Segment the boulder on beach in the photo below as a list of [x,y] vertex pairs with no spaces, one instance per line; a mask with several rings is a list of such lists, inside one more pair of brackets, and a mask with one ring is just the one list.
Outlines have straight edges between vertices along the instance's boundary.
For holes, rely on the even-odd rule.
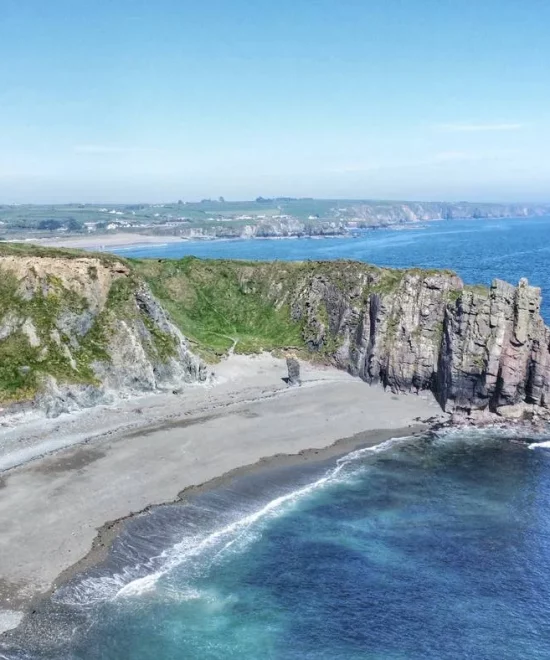
[[300,365],[297,359],[293,356],[286,357],[286,361],[288,372],[288,377],[287,381],[289,386],[296,386],[301,384],[300,375]]

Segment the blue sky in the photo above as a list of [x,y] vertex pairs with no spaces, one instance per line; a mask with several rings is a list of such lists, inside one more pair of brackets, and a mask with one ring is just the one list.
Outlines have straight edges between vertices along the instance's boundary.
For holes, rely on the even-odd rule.
[[222,195],[230,200],[275,195],[403,199],[445,199],[550,201],[550,1],[544,0],[196,0],[0,0],[0,202],[111,201],[189,199]]

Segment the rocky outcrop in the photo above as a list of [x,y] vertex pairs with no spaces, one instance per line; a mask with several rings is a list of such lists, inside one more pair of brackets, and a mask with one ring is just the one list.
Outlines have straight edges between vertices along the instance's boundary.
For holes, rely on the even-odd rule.
[[185,338],[156,301],[145,284],[134,276],[126,264],[114,259],[88,257],[66,258],[39,256],[0,256],[0,394],[4,407],[29,402],[49,416],[114,400],[117,396],[163,389],[180,389],[183,384],[206,379],[206,366],[189,349]]
[[287,382],[289,386],[298,386],[301,384],[300,373],[300,365],[297,359],[293,356],[289,356],[286,358],[286,362],[288,374]]
[[485,410],[518,416],[518,407],[545,409],[550,401],[550,332],[540,316],[541,291],[522,279],[516,287],[496,279],[490,288],[465,286],[452,272],[429,273],[425,271],[373,271],[358,265],[342,264],[341,269],[330,274],[313,274],[291,293],[291,314],[296,321],[303,323],[304,338],[310,350],[324,353],[338,366],[370,383],[380,383],[396,392],[431,390],[445,410]]

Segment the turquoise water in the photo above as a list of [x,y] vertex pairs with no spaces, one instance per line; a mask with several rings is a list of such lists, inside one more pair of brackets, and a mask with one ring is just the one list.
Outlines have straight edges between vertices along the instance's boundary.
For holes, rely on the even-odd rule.
[[548,299],[544,301],[543,314],[550,323],[550,217],[536,218],[485,220],[459,220],[424,223],[421,229],[410,229],[399,231],[384,229],[367,231],[353,238],[215,241],[174,243],[163,246],[153,246],[119,250],[120,254],[128,256],[174,258],[192,254],[201,257],[252,259],[256,260],[353,259],[390,267],[452,268],[469,284],[488,284],[496,277],[515,283],[522,277],[527,277],[531,283],[542,288]]
[[[481,431],[393,441],[331,461],[252,474],[195,497],[186,504],[161,507],[133,520],[117,539],[107,561],[71,581],[41,606],[3,654],[8,658],[51,660],[219,660],[368,659],[384,660],[447,659],[550,659],[550,446],[528,447],[532,439]],[[489,282],[495,275],[515,282],[523,275],[550,292],[550,223],[548,219],[437,222],[417,231],[374,231],[353,239],[187,243],[122,252],[136,256],[217,256],[253,259],[353,258],[390,266],[452,267],[468,282]],[[543,310],[550,321],[548,303]]]
[[26,653],[7,657],[92,660],[261,659],[460,659],[546,659],[550,657],[550,450],[540,447],[530,449],[520,438],[507,438],[486,432],[453,434],[391,441],[376,449],[357,451],[335,463],[267,472],[242,478],[182,505],[162,507],[134,521],[116,543],[110,561],[64,587],[36,618],[38,635],[24,633]]

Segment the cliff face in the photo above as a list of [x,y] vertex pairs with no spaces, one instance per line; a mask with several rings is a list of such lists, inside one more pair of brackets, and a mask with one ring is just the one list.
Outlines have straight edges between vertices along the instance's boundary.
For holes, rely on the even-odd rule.
[[[259,263],[255,262],[205,261],[189,258],[181,261],[141,262],[138,266],[161,300],[177,313],[183,327],[192,328],[197,342],[209,345],[213,333],[222,322],[225,330],[242,350],[241,340],[257,349],[293,346],[325,359],[370,383],[380,383],[396,392],[431,390],[445,410],[487,410],[517,417],[529,406],[545,409],[550,401],[550,332],[540,316],[541,291],[522,280],[517,287],[496,280],[490,288],[465,286],[457,275],[449,271],[391,270],[354,262]],[[205,313],[205,301],[216,316]],[[285,322],[290,331],[281,332]],[[253,331],[256,341],[249,341]]]
[[326,350],[337,365],[371,383],[379,382],[397,392],[431,389],[444,409],[487,409],[509,415],[520,414],[525,404],[546,407],[549,400],[550,376],[550,332],[540,316],[541,289],[530,287],[525,279],[516,287],[495,279],[490,289],[479,287],[465,287],[457,276],[449,273],[431,274],[406,270],[390,287],[375,273],[365,273],[352,284],[344,278],[344,285],[324,276],[313,276],[308,284],[294,294],[291,305],[293,319],[304,321],[304,336],[311,350]]
[[0,405],[33,400],[49,415],[108,400],[115,394],[180,388],[184,383],[206,379],[206,365],[188,349],[187,336],[204,356],[216,357],[234,346],[239,353],[290,347],[329,362],[371,383],[380,383],[396,392],[431,390],[445,410],[488,410],[519,417],[526,409],[543,411],[550,403],[550,332],[540,316],[541,291],[522,280],[517,287],[496,280],[490,288],[465,286],[455,274],[446,271],[390,270],[353,262],[264,263],[198,259],[125,261],[113,257],[63,253],[55,256],[45,251],[3,247],[0,252]]
[[150,391],[161,388],[180,387],[183,383],[205,379],[205,366],[189,350],[182,334],[170,321],[145,284],[133,277],[128,267],[115,259],[87,257],[65,258],[44,256],[0,255],[0,399],[2,404],[31,401],[50,416],[107,401],[119,394]]

